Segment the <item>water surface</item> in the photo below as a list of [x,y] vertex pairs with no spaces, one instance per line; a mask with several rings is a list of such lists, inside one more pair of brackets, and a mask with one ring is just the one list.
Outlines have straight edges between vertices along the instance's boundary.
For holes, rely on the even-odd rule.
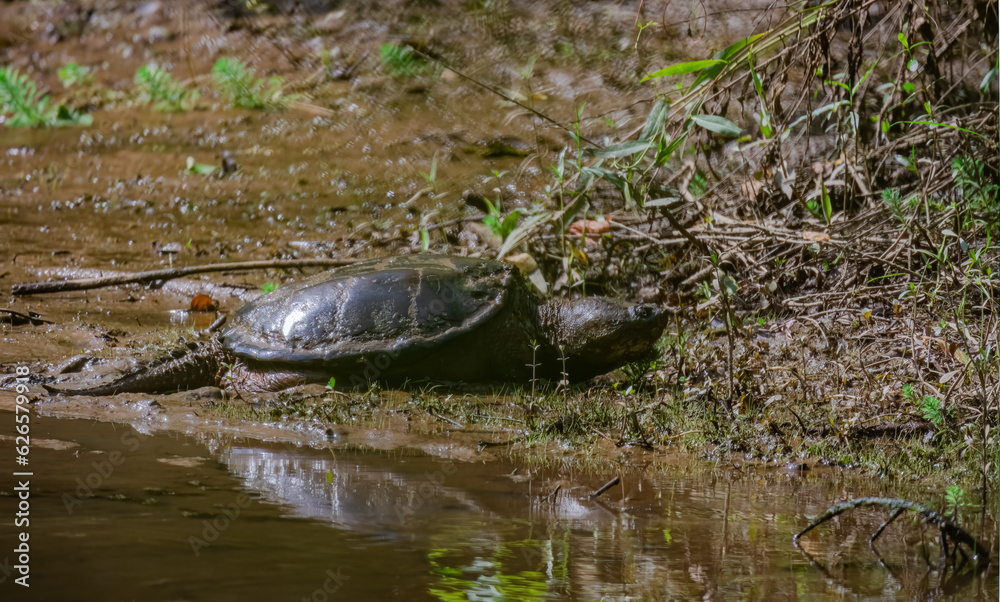
[[[33,422],[30,596],[6,578],[0,589],[23,600],[674,600],[914,599],[953,594],[955,599],[996,599],[997,573],[991,568],[985,579],[939,574],[933,533],[900,519],[880,538],[878,557],[865,543],[886,513],[871,511],[848,515],[806,539],[813,562],[792,545],[791,535],[837,499],[888,492],[836,471],[758,471],[744,474],[713,469],[696,460],[622,467],[622,483],[592,502],[586,497],[615,474],[570,467],[542,469],[505,462],[452,462],[410,450],[376,451],[334,443],[326,449],[216,437],[142,433],[122,424],[40,417]],[[0,536],[5,543],[15,541],[11,521],[3,521]],[[10,513],[14,485],[5,476],[2,487]]]

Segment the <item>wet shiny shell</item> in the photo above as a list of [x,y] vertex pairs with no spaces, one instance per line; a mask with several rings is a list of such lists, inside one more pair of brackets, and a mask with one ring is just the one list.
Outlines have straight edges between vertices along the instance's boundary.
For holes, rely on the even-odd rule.
[[328,366],[375,353],[411,351],[415,348],[432,349],[459,335],[468,333],[488,322],[502,310],[512,287],[523,286],[511,267],[494,261],[446,256],[406,256],[364,262],[322,273],[267,294],[241,308],[221,336],[224,347],[241,357],[257,361],[299,365]]

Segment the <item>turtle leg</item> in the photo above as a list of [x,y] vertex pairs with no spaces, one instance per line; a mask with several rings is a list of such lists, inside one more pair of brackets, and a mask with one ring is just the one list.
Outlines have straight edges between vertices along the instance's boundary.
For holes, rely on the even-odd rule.
[[271,367],[266,368],[257,368],[252,365],[239,361],[230,366],[223,379],[227,384],[231,384],[237,392],[264,392],[279,391],[287,388],[312,382],[324,382],[319,378],[311,378],[304,373],[292,370],[284,370]]

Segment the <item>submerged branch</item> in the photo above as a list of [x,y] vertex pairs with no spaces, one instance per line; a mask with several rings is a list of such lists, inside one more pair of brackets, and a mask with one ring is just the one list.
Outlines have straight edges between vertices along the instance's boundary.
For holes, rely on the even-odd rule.
[[963,544],[971,550],[979,566],[985,568],[990,562],[989,550],[973,536],[952,522],[940,513],[920,504],[908,500],[897,498],[863,497],[847,501],[830,507],[825,513],[811,521],[807,527],[793,537],[793,542],[798,547],[798,539],[819,525],[848,510],[868,506],[880,506],[893,510],[893,516],[883,524],[871,539],[872,541],[881,534],[882,530],[903,511],[908,510],[922,515],[926,521],[939,529],[941,533],[958,543]]
[[609,489],[620,483],[620,477],[616,476],[594,493],[589,496],[588,500],[594,500],[598,497],[604,493]]

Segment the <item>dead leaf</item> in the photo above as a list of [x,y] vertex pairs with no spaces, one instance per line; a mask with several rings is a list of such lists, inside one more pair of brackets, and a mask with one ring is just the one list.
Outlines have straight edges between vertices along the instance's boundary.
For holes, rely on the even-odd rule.
[[517,253],[506,257],[504,261],[518,267],[522,274],[527,275],[533,273],[538,269],[538,265],[535,259],[528,253]]
[[804,231],[802,234],[803,239],[808,241],[819,242],[825,242],[830,240],[830,236],[826,233],[810,231]]
[[960,348],[958,348],[953,352],[953,357],[967,367],[971,360],[967,354]]
[[200,294],[192,298],[190,305],[190,311],[195,312],[212,312],[218,310],[218,303],[210,297],[204,294]]
[[790,338],[792,337],[792,329],[796,323],[796,319],[790,319],[784,323],[781,328],[782,333],[787,337]]
[[590,220],[583,219],[573,222],[567,229],[568,233],[575,236],[594,234],[604,234],[610,232],[610,221]]
[[829,162],[814,162],[812,165],[812,169],[815,174],[824,177],[828,177],[832,174],[836,164]]
[[947,357],[951,357],[948,343],[944,339],[932,337],[922,336],[921,338],[923,342],[925,347],[929,347],[931,343],[932,344],[936,345],[939,350]]
[[945,384],[955,377],[958,373],[963,370],[959,369],[958,370],[954,370],[943,375],[939,378],[939,383]]
[[764,186],[763,182],[753,179],[748,179],[741,184],[741,191],[747,199],[752,201],[757,199]]

